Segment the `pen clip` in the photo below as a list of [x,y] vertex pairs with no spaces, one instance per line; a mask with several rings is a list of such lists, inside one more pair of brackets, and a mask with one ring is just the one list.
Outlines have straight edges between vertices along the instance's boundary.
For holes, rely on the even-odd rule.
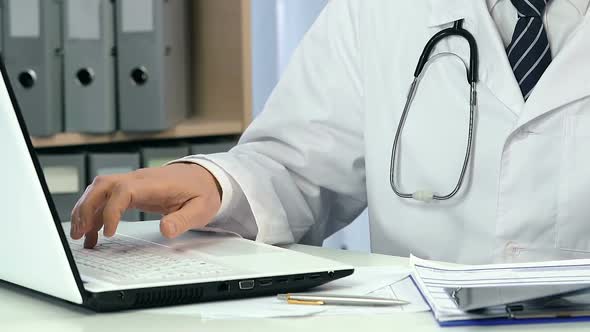
[[323,305],[326,303],[323,301],[309,301],[299,300],[287,299],[287,303],[290,304],[309,305]]
[[276,297],[281,300],[285,300],[288,304],[310,305],[324,305],[325,303],[324,301],[318,300],[309,300],[293,299],[291,298],[292,294],[288,293],[289,294],[280,294]]

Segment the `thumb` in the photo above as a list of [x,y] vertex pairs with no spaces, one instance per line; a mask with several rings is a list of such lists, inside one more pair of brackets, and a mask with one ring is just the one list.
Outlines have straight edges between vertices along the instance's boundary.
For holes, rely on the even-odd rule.
[[206,226],[214,216],[214,212],[212,213],[205,203],[205,199],[198,197],[196,197],[185,203],[182,208],[174,212],[163,217],[160,224],[160,232],[166,237],[170,239],[175,238],[192,229],[199,228]]

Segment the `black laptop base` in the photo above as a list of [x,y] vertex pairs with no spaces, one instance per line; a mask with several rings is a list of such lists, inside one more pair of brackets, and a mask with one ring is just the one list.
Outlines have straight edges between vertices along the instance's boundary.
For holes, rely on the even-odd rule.
[[288,293],[301,292],[337,279],[352,275],[353,269],[330,272],[324,272],[292,275],[253,279],[245,279],[185,285],[180,285],[107,292],[101,293],[86,293],[84,306],[96,312],[109,312],[190,304],[204,302],[264,296],[271,296],[280,293]]

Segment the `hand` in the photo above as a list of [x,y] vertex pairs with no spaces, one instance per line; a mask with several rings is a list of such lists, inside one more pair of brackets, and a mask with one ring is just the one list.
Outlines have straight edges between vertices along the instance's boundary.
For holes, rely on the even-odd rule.
[[75,206],[72,212],[71,237],[76,240],[85,236],[84,248],[92,248],[97,245],[98,232],[104,228],[103,234],[108,237],[114,236],[121,217],[127,209],[139,209],[144,211],[163,214],[164,216],[160,223],[160,231],[166,238],[174,238],[191,229],[203,227],[210,223],[220,208],[221,202],[221,189],[216,179],[204,168],[196,164],[180,163],[157,168],[142,169],[126,174],[97,177],[84,193]]

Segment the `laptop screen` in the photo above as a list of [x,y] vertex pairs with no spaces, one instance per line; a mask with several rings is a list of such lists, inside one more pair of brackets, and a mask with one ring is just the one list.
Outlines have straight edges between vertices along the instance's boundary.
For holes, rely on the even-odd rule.
[[4,281],[24,287],[74,303],[82,304],[83,300],[82,284],[71,254],[41,171],[21,114],[9,81],[4,62],[0,60],[0,67],[2,74],[0,78],[0,150],[2,154],[0,161],[0,209],[1,213],[0,232],[3,236],[0,246],[0,279]]

